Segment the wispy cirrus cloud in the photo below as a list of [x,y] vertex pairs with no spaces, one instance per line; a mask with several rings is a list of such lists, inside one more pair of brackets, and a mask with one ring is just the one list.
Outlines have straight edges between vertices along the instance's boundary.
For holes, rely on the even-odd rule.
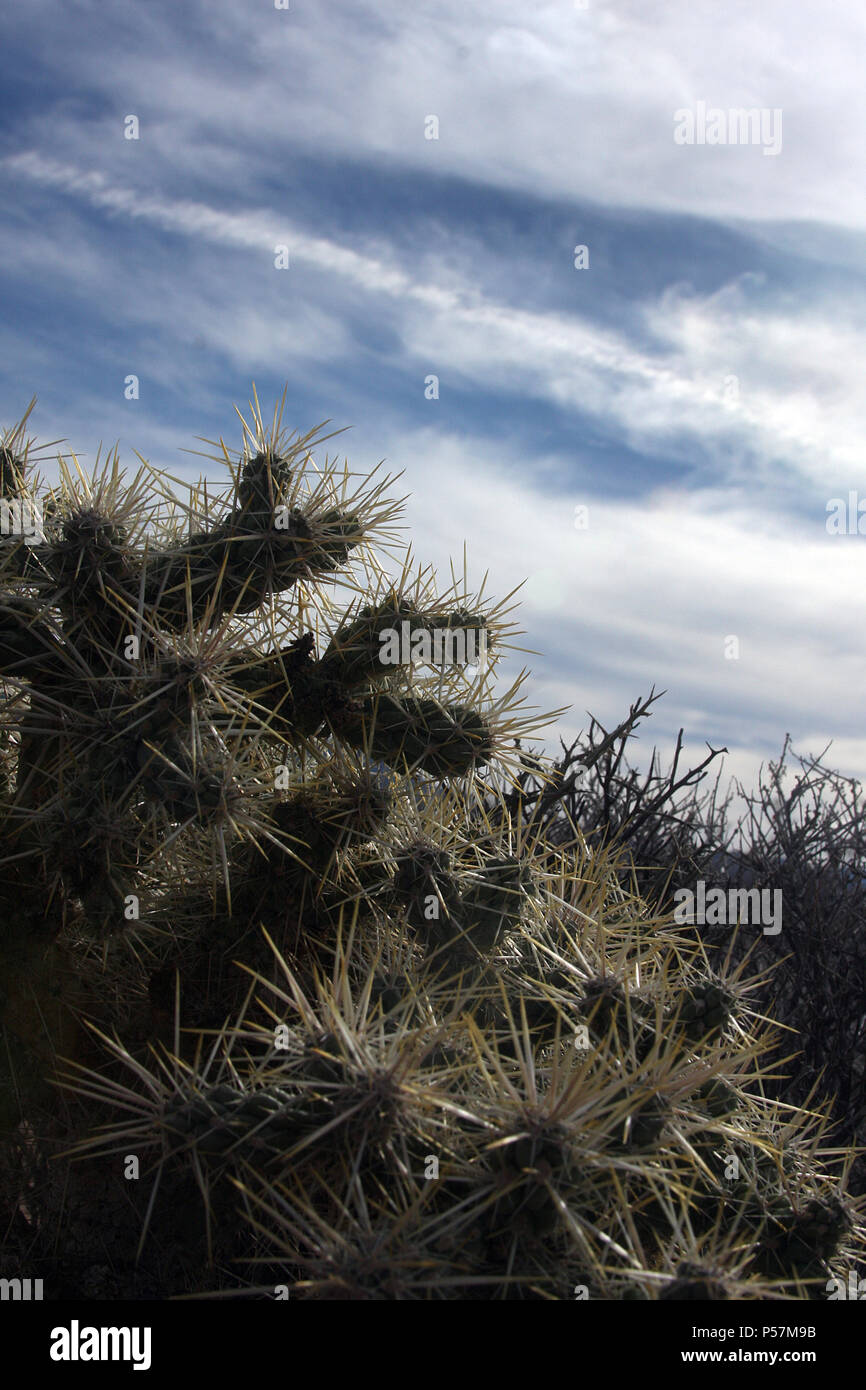
[[[230,212],[197,201],[159,198],[111,184],[101,172],[86,173],[27,152],[3,160],[4,172],[56,190],[118,217],[143,221],[187,239],[243,249],[264,260],[284,244],[301,269],[337,279],[373,298],[389,300],[400,308],[392,356],[405,368],[435,360],[484,388],[507,383],[521,394],[611,421],[639,447],[680,434],[718,442],[711,463],[717,469],[719,450],[738,436],[758,459],[794,452],[793,462],[819,478],[857,464],[866,411],[859,384],[865,322],[839,322],[839,306],[805,315],[762,307],[760,277],[746,275],[705,297],[677,285],[635,308],[655,340],[656,352],[636,350],[625,331],[617,332],[578,312],[535,312],[495,300],[449,268],[429,263],[425,280],[403,267],[385,242],[362,251],[307,233],[264,208]],[[268,313],[251,305],[239,321],[233,304],[231,333],[221,332],[215,319],[208,326],[210,343],[253,358],[246,340],[281,347],[267,331]],[[337,331],[330,336],[330,357],[337,358],[347,342]],[[306,334],[315,355],[329,334]]]
[[[541,704],[575,703],[615,722],[639,690],[669,688],[655,718],[663,743],[678,727],[732,747],[737,771],[778,748],[785,729],[819,744],[833,737],[851,767],[866,768],[855,697],[863,678],[857,595],[862,564],[857,538],[826,535],[826,500],[858,485],[866,313],[862,253],[866,207],[858,129],[864,100],[856,52],[866,21],[855,11],[827,15],[809,0],[796,26],[779,0],[761,6],[614,2],[578,7],[511,3],[357,4],[243,15],[221,0],[179,9],[158,3],[129,15],[41,0],[39,60],[25,63],[30,31],[18,11],[1,21],[12,76],[0,158],[9,194],[0,250],[8,312],[0,343],[8,368],[0,404],[10,420],[37,389],[39,434],[66,434],[85,455],[113,437],[175,471],[200,472],[175,451],[231,429],[230,402],[288,387],[288,413],[305,427],[327,417],[355,428],[341,443],[359,469],[386,456],[405,471],[417,552],[441,564],[464,543],[498,592],[530,576],[523,594]],[[673,113],[694,103],[782,109],[783,150],[771,160],[754,147],[676,146]],[[141,377],[140,400],[123,400],[125,373]],[[574,532],[576,504],[589,505],[589,530]],[[124,141],[123,119],[138,114],[140,139]],[[289,246],[290,270],[274,269],[274,249]],[[589,246],[589,269],[574,268],[575,245]],[[740,658],[725,659],[723,639],[739,636]],[[437,115],[438,140],[423,138],[428,115]]]

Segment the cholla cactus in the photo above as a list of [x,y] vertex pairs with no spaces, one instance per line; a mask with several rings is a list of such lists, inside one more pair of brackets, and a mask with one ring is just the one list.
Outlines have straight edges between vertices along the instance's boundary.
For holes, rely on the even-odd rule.
[[[822,1115],[788,1111],[763,1096],[764,1023],[748,1007],[753,983],[706,956],[699,938],[626,893],[611,849],[552,848],[490,807],[506,794],[518,735],[541,724],[520,712],[522,680],[495,696],[496,664],[514,632],[508,612],[455,580],[444,593],[398,553],[386,483],[312,457],[328,435],[286,436],[278,412],[267,427],[255,400],[239,456],[216,449],[228,481],[189,489],[143,465],[129,482],[112,454],[87,477],[73,457],[51,489],[32,480],[33,449],[18,426],[0,448],[3,488],[42,501],[42,537],[6,537],[0,552],[2,959],[4,1196],[9,1275],[18,1251],[52,1296],[132,1297],[214,1292],[314,1298],[737,1298],[813,1297],[861,1248],[856,1205],[844,1193],[847,1158],[824,1152]],[[112,1264],[105,1265],[101,1227],[111,1228]]]

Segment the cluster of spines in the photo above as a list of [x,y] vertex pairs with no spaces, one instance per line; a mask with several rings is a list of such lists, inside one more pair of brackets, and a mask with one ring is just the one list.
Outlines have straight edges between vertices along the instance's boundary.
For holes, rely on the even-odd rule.
[[[709,1023],[701,1038],[692,1027],[661,1036],[641,1055],[623,1045],[624,1027],[637,1035],[666,1017],[652,993],[670,994],[675,1015],[678,977],[695,977],[700,955],[658,925],[653,944],[632,937],[629,954],[640,959],[644,983],[640,998],[623,987],[603,1030],[598,1023],[598,977],[578,978],[589,962],[572,960],[569,942],[548,918],[540,936],[575,968],[577,985],[555,1031],[533,1027],[523,1002],[540,986],[523,938],[539,941],[539,924],[518,923],[490,954],[489,969],[504,987],[498,1009],[465,982],[431,968],[423,941],[410,933],[390,968],[382,961],[383,941],[356,921],[333,955],[330,979],[316,969],[306,983],[276,954],[277,974],[254,978],[257,1003],[221,1037],[215,1076],[172,1058],[162,1064],[163,1080],[141,1095],[139,1127],[120,1121],[87,1149],[151,1148],[168,1169],[192,1162],[207,1171],[206,1203],[219,1182],[244,1193],[238,1212],[257,1229],[257,1262],[266,1264],[274,1284],[308,1297],[565,1298],[581,1287],[589,1298],[814,1298],[857,1249],[859,1228],[854,1207],[838,1196],[820,1158],[821,1123],[804,1113],[792,1121],[763,1097],[752,1026],[741,982],[728,980],[746,1041]],[[315,1211],[316,1223],[332,1222],[331,1275],[320,1242],[310,1283],[311,1252],[303,1239]],[[390,1276],[370,1274],[371,1241],[393,1261]],[[354,1255],[344,1225],[351,1210],[362,1220]],[[402,1277],[424,1250],[426,1278]],[[795,1172],[786,1155],[792,1144],[809,1155]],[[92,1097],[111,1095],[91,1074],[83,1090]],[[258,1226],[265,1210],[277,1224]]]

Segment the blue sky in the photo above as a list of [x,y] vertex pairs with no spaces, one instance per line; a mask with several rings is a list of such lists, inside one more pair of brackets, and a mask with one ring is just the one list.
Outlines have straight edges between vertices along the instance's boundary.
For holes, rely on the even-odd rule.
[[[180,475],[198,476],[197,435],[241,443],[232,405],[245,406],[254,380],[265,409],[288,387],[285,420],[305,432],[324,419],[353,428],[338,441],[354,470],[402,469],[408,531],[418,558],[444,568],[468,546],[470,576],[502,595],[526,578],[520,617],[532,665],[531,704],[575,707],[559,726],[567,738],[584,728],[588,709],[610,728],[650,686],[667,689],[634,754],[669,748],[682,725],[695,762],[707,741],[730,748],[726,769],[749,782],[790,731],[800,752],[818,753],[832,740],[830,763],[864,777],[864,535],[827,535],[827,502],[859,488],[863,496],[866,174],[862,69],[866,14],[858,4],[628,0],[518,4],[508,0],[352,0],[170,4],[32,0],[1,18],[0,149],[5,200],[0,232],[0,423],[11,426],[37,394],[32,430],[92,460],[101,441]],[[707,107],[780,111],[782,149],[770,155],[758,144],[676,144],[674,112]],[[140,377],[140,399],[124,400],[124,378]],[[275,246],[289,246],[289,270],[274,269]],[[575,246],[589,247],[589,268],[575,269]],[[427,375],[439,377],[439,399],[424,398]],[[139,139],[123,138],[127,116],[138,117]],[[739,659],[725,658],[726,637],[739,638]],[[588,506],[588,528],[574,528],[578,505]]]

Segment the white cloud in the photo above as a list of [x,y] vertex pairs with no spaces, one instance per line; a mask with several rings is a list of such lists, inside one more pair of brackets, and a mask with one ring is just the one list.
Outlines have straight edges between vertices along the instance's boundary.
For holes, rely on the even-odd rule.
[[[387,304],[400,339],[399,367],[416,361],[420,378],[434,368],[446,381],[448,372],[484,388],[508,390],[598,417],[620,430],[631,447],[658,450],[677,437],[692,435],[714,476],[742,482],[742,450],[748,450],[751,482],[761,482],[755,463],[765,462],[771,478],[782,456],[813,481],[833,486],[859,466],[866,411],[862,390],[866,337],[851,309],[832,303],[806,312],[762,308],[748,276],[707,297],[675,287],[641,309],[660,350],[654,354],[633,346],[624,333],[603,327],[576,313],[531,311],[486,296],[452,266],[428,259],[423,280],[400,265],[384,238],[359,250],[291,227],[266,208],[229,213],[195,201],[143,195],[30,152],[3,160],[7,172],[83,199],[101,209],[151,223],[190,239],[255,252],[265,266],[277,243],[287,242],[299,287],[285,302],[275,296],[263,306],[248,302],[237,285],[224,286],[218,298],[187,283],[173,293],[194,302],[180,322],[195,323],[210,345],[247,368],[300,356],[313,361],[333,360],[346,351],[347,337],[338,320],[347,293]],[[139,300],[143,316],[161,323],[164,309],[148,295]],[[89,258],[91,280],[97,264]]]
[[[244,179],[286,150],[381,161],[549,196],[728,217],[816,219],[862,228],[866,223],[866,185],[861,135],[865,107],[861,63],[866,17],[859,5],[800,0],[795,13],[784,0],[732,0],[722,10],[711,0],[592,0],[584,11],[561,0],[543,0],[528,10],[522,0],[419,0],[409,7],[395,0],[346,1],[289,12],[248,11],[214,0],[206,9],[207,29],[195,33],[195,57],[175,39],[176,11],[151,16],[134,43],[100,24],[98,42],[76,14],[57,13],[41,35],[42,59],[65,69],[72,55],[80,80],[119,113],[67,130],[49,113],[30,122],[67,155],[118,169],[128,157],[118,133],[123,112],[139,112],[149,149],[169,173],[186,168],[203,174],[195,153],[203,145],[215,151],[214,171]],[[758,147],[675,146],[673,112],[700,101],[723,108],[782,108],[784,135],[782,153],[767,159]],[[434,112],[440,119],[440,140],[424,141],[424,116]]]
[[[805,526],[767,527],[759,510],[706,508],[700,495],[670,492],[640,507],[626,501],[591,506],[589,529],[575,532],[570,500],[550,498],[527,480],[515,481],[517,459],[507,457],[510,484],[501,486],[502,451],[484,440],[449,437],[431,430],[394,437],[388,449],[388,465],[406,467],[412,490],[406,517],[417,554],[447,573],[449,556],[459,559],[467,542],[470,578],[476,585],[489,570],[491,591],[501,596],[528,577],[519,614],[525,645],[541,653],[525,660],[533,672],[532,701],[545,708],[573,704],[561,728],[577,733],[589,709],[611,728],[624,716],[633,700],[654,686],[667,691],[652,721],[662,741],[683,725],[693,746],[704,739],[738,750],[733,768],[755,772],[762,756],[777,754],[786,729],[805,752],[836,739],[838,753],[864,767],[866,740],[859,737],[866,657],[850,635],[861,628],[862,552],[857,539],[832,539]],[[740,659],[725,659],[725,638],[739,637]]]

